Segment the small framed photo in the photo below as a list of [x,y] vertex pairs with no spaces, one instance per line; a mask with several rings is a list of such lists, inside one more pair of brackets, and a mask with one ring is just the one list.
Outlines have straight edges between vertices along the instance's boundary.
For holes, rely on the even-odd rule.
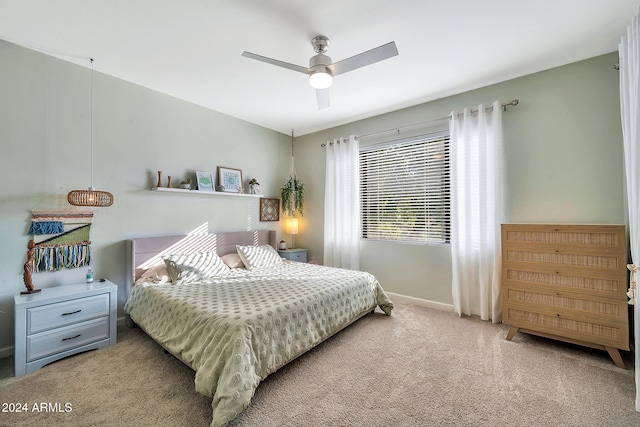
[[279,205],[280,199],[276,198],[260,198],[260,221],[279,221]]
[[242,175],[242,171],[238,169],[223,167],[218,167],[218,182],[221,187],[220,191],[238,193],[243,186]]
[[197,190],[202,191],[207,191],[214,192],[214,177],[212,173],[208,172],[200,171],[196,171],[197,185]]

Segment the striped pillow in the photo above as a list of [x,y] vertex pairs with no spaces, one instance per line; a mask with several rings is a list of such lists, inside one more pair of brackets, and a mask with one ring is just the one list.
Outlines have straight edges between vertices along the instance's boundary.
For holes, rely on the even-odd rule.
[[273,247],[267,245],[253,246],[255,245],[244,246],[236,245],[237,252],[248,270],[258,269],[272,267],[282,263],[282,259],[278,253]]
[[187,254],[174,254],[163,257],[165,264],[173,282],[179,284],[191,283],[205,278],[229,274],[229,269],[215,252],[211,251],[199,252]]

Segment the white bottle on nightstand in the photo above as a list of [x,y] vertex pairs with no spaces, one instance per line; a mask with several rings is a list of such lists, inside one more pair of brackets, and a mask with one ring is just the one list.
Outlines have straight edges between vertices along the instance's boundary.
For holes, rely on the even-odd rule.
[[89,267],[86,274],[86,283],[93,283],[94,279],[93,271],[92,271],[91,267]]

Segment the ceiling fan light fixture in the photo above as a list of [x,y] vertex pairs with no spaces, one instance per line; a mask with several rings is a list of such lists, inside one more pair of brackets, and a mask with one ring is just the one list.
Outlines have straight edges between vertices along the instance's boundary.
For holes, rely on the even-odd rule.
[[310,86],[316,89],[326,89],[332,86],[332,75],[326,72],[320,71],[319,72],[315,72],[309,76],[309,80]]

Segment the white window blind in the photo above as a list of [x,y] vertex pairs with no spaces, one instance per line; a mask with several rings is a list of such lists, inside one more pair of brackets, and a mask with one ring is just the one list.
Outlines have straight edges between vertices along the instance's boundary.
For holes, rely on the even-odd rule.
[[361,147],[359,155],[360,159],[360,184],[362,227],[362,238],[366,239],[399,241],[419,243],[444,243],[449,241],[450,231],[450,184],[449,161],[449,132],[442,132],[387,143]]

